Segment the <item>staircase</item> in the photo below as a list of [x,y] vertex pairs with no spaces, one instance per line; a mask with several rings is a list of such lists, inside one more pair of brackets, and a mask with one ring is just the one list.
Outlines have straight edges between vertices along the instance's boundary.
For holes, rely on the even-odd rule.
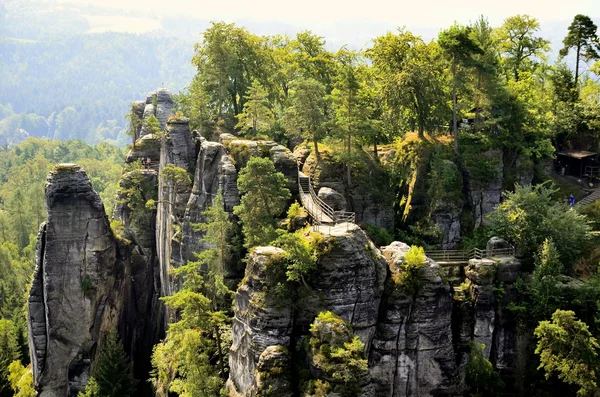
[[299,171],[298,174],[299,192],[302,205],[306,210],[313,221],[314,225],[333,225],[346,222],[355,223],[355,212],[336,211],[330,206],[317,196],[313,188],[310,178],[306,175]]
[[593,192],[576,203],[577,206],[584,206],[592,203],[597,200],[600,200],[600,189],[597,189],[593,191]]

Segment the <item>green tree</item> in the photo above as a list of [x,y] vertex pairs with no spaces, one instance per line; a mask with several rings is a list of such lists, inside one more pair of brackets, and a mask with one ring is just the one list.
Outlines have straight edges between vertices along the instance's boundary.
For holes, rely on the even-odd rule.
[[469,341],[470,354],[465,369],[465,381],[472,396],[496,396],[501,392],[504,387],[504,383],[501,379],[499,374],[493,367],[490,361],[484,357],[483,352],[485,345],[479,345],[473,341]]
[[275,230],[276,219],[285,209],[286,203],[290,196],[290,191],[286,188],[287,181],[284,175],[276,170],[271,160],[267,158],[252,157],[240,172],[238,179],[238,189],[242,196],[240,204],[234,208],[234,212],[240,218],[245,239],[245,246],[249,248],[256,246],[268,244],[277,237]]
[[242,132],[252,131],[252,135],[256,136],[259,133],[268,131],[274,125],[274,116],[268,105],[267,92],[257,80],[254,80],[249,88],[245,104],[244,102],[243,112],[237,115],[238,123],[235,128],[240,128]]
[[78,393],[78,397],[100,397],[100,393],[99,386],[97,382],[94,377],[91,377],[86,385],[84,391]]
[[14,392],[13,397],[37,397],[37,392],[34,387],[31,366],[25,367],[22,364],[19,360],[14,360],[9,366],[9,372],[8,379]]
[[215,119],[216,113],[213,108],[211,97],[202,81],[198,75],[195,75],[187,87],[187,92],[181,92],[173,97],[178,109],[182,111],[190,119],[190,129],[203,132],[203,127],[211,121]]
[[512,75],[516,82],[520,79],[519,72],[532,70],[535,65],[533,58],[542,56],[549,48],[549,40],[534,36],[539,30],[539,22],[534,18],[528,15],[519,15],[507,18],[497,32],[497,39],[499,40],[500,50],[504,57],[504,62],[508,71],[507,75]]
[[535,352],[540,356],[540,364],[538,369],[544,369],[547,380],[554,374],[557,374],[559,379],[565,382],[579,387],[577,394],[581,396],[593,395],[597,390],[598,350],[600,346],[589,330],[586,324],[575,318],[575,313],[571,311],[557,310],[552,315],[552,321],[541,321],[534,332],[538,340]]
[[286,110],[284,117],[284,123],[286,130],[309,141],[313,141],[315,154],[319,159],[318,141],[323,138],[326,130],[326,124],[327,118],[325,110],[328,106],[325,96],[325,87],[316,80],[310,78],[297,80],[293,85],[294,94],[291,98],[291,104]]
[[448,29],[441,32],[438,37],[438,42],[450,62],[450,68],[452,76],[452,117],[453,123],[452,127],[454,140],[454,151],[455,155],[459,155],[458,144],[458,130],[457,107],[457,92],[459,84],[459,80],[461,80],[461,70],[466,68],[475,66],[476,62],[474,58],[475,54],[483,54],[483,50],[477,45],[471,37],[471,28],[455,24]]
[[575,80],[575,85],[577,85],[580,67],[580,58],[587,62],[599,59],[600,43],[597,33],[597,27],[589,17],[581,14],[577,14],[568,29],[567,35],[563,41],[564,46],[560,51],[561,58],[566,56],[570,49],[576,49],[576,55]]
[[[197,261],[191,261],[173,270],[174,274],[183,278],[183,288],[172,296],[163,298],[166,304],[178,311],[180,319],[169,325],[166,339],[155,347],[152,360],[154,368],[152,381],[159,396],[168,396],[170,392],[175,392],[182,396],[199,397],[217,395],[226,377],[226,354],[227,348],[223,339],[229,332],[227,311],[230,305],[232,292],[224,283],[225,266],[230,257],[231,249],[230,240],[233,226],[226,211],[221,191],[219,190],[211,205],[203,214],[205,222],[194,227],[205,233],[201,240],[207,247],[197,255]],[[216,355],[218,362],[218,371],[211,359]]]
[[161,126],[159,121],[154,114],[152,114],[143,121],[144,126],[143,127],[146,133],[147,134],[151,134],[156,136],[157,137],[162,138],[163,136]]
[[286,274],[288,281],[301,282],[308,287],[306,280],[315,270],[317,266],[317,250],[313,243],[314,239],[309,238],[298,233],[289,233],[280,230],[280,235],[273,243],[274,246],[280,247],[285,251],[284,258],[287,263],[287,269]]
[[361,101],[362,79],[360,69],[366,68],[360,54],[342,48],[336,55],[337,65],[337,70],[331,95],[332,103],[335,115],[335,125],[342,134],[346,149],[345,159],[347,172],[347,182],[350,187],[351,183],[351,168],[353,137],[356,141],[360,132],[368,123],[367,107],[363,107]]
[[10,372],[9,367],[12,362],[20,358],[19,347],[16,327],[12,321],[5,319],[0,319],[0,396],[5,397],[13,396],[11,388],[12,389],[8,379]]
[[392,276],[394,283],[409,294],[415,294],[419,289],[423,283],[422,272],[427,259],[423,248],[418,246],[412,246],[406,253],[403,261],[400,267]]
[[490,228],[495,235],[506,239],[516,246],[521,255],[525,258],[532,258],[546,238],[551,238],[560,254],[560,260],[566,268],[579,259],[586,249],[590,236],[590,227],[586,218],[573,209],[568,209],[565,204],[554,201],[553,196],[557,191],[553,186],[546,183],[534,187],[530,186],[515,186],[515,192],[504,192],[505,199],[489,216]]
[[373,60],[373,65],[382,81],[382,97],[393,118],[400,120],[406,120],[403,129],[417,129],[420,137],[423,138],[426,131],[431,133],[437,130],[445,121],[448,113],[444,98],[444,70],[439,46],[433,42],[425,44],[422,38],[404,30],[400,30],[397,34],[389,33],[374,39],[374,46],[366,52],[367,56]]
[[301,75],[305,79],[312,79],[318,81],[324,88],[327,94],[331,92],[331,85],[334,72],[334,60],[332,54],[325,49],[325,41],[323,37],[315,35],[310,31],[302,31],[297,34],[295,39],[291,44],[295,61]]
[[93,372],[93,377],[97,383],[98,387],[98,397],[124,397],[131,396],[134,392],[136,388],[136,383],[131,374],[131,367],[127,356],[124,351],[122,342],[119,338],[116,330],[112,329],[105,337],[100,349],[100,353]]
[[529,289],[531,293],[533,301],[533,306],[532,311],[535,318],[540,320],[549,318],[554,311],[560,307],[561,301],[561,294],[557,285],[558,281],[557,276],[561,275],[564,267],[560,261],[560,256],[552,239],[546,238],[536,254],[534,260],[534,266],[533,279]]

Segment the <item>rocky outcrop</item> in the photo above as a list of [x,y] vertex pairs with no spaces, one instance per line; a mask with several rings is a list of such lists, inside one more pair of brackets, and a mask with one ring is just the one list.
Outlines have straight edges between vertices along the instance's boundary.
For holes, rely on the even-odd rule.
[[[336,227],[319,229],[329,248],[318,257],[318,273],[308,280],[310,291],[302,296],[302,302],[295,305],[287,298],[274,295],[273,278],[285,263],[281,262],[282,250],[271,247],[257,247],[250,256],[244,279],[236,293],[235,316],[232,332],[233,342],[230,354],[230,367],[229,390],[241,396],[254,396],[258,387],[258,379],[264,378],[257,369],[263,355],[273,356],[268,348],[289,352],[287,357],[278,354],[276,366],[287,368],[286,360],[299,360],[291,356],[297,347],[292,341],[309,334],[309,326],[320,311],[332,311],[352,326],[353,331],[369,349],[376,328],[379,306],[386,274],[386,267],[384,259],[362,230],[355,225],[343,224]],[[286,385],[292,378],[278,378],[277,384]],[[289,393],[288,389],[284,388],[281,395]]]
[[[148,94],[145,103],[142,119],[146,119],[152,115],[153,115],[159,120],[161,131],[166,128],[169,116],[173,114],[174,103],[172,97],[172,93],[168,90],[163,88]],[[142,137],[150,133],[144,122],[142,124],[139,136]]]
[[306,330],[320,311],[332,311],[352,326],[354,334],[358,336],[368,349],[376,329],[380,301],[383,291],[386,274],[386,264],[383,257],[361,228],[354,224],[344,223],[333,227],[319,227],[315,228],[324,236],[331,248],[320,255],[317,261],[319,272],[309,284],[313,293],[304,301],[299,309],[296,321],[297,325]]
[[[388,280],[369,360],[371,376],[375,385],[375,395],[396,397],[403,396],[455,396],[458,388],[456,362],[452,342],[452,299],[449,286],[440,276],[438,263],[428,259],[419,277],[421,285],[414,294],[410,294],[394,284],[392,279]],[[387,260],[390,273],[395,274],[401,272],[401,265],[410,247],[403,243],[395,242],[381,250]]]
[[113,293],[118,287],[121,277],[117,268],[117,245],[113,237],[100,197],[93,189],[85,171],[75,164],[60,164],[50,173],[46,186],[47,222],[41,227],[37,246],[36,269],[29,299],[29,336],[34,382],[43,397],[75,396],[85,385],[89,375],[92,353],[101,334],[117,326],[124,301],[116,299]]
[[491,150],[481,154],[481,161],[493,164],[497,174],[492,178],[487,178],[483,181],[475,178],[471,178],[470,183],[469,199],[473,214],[474,228],[487,224],[486,215],[493,211],[499,205],[501,201],[503,189],[503,171],[502,152],[497,150]]
[[221,143],[225,146],[228,153],[232,159],[238,171],[245,166],[251,156],[266,157],[270,158],[273,162],[277,171],[283,173],[288,182],[287,186],[293,196],[298,194],[298,168],[295,157],[290,150],[279,144],[273,141],[260,140],[256,141],[238,138],[228,133],[223,133],[219,138]]
[[[274,271],[269,266],[283,265],[279,262],[283,252],[280,248],[268,247],[259,247],[254,249],[249,258],[244,281],[237,290],[235,301],[235,315],[232,327],[233,341],[229,355],[230,375],[228,382],[228,388],[233,393],[238,393],[243,396],[255,396],[260,385],[266,376],[260,369],[279,367],[286,367],[289,360],[288,354],[274,354],[276,351],[289,353],[292,330],[292,306],[291,301],[280,300],[276,305],[268,296],[270,283]],[[284,386],[287,382],[283,381],[280,389],[281,395],[290,394],[291,390]]]
[[318,197],[322,199],[325,203],[332,207],[334,211],[345,211],[347,206],[346,201],[343,195],[335,190],[328,187],[322,187],[318,192]]
[[128,153],[124,163],[129,164],[138,161],[144,161],[150,158],[151,162],[151,166],[157,167],[160,159],[161,142],[159,138],[152,134],[148,134],[136,140],[132,148]]
[[[180,249],[173,254],[173,260],[177,263],[183,263],[188,260],[195,260],[194,253],[199,253],[208,247],[200,241],[204,233],[193,226],[205,222],[204,214],[220,190],[223,197],[225,210],[232,215],[234,206],[239,204],[239,194],[237,188],[237,172],[233,163],[222,144],[208,141],[202,138],[199,141],[199,150],[196,162],[192,191],[186,206],[184,217],[183,216],[181,243]],[[241,277],[231,265],[227,270],[230,277],[236,276]]]

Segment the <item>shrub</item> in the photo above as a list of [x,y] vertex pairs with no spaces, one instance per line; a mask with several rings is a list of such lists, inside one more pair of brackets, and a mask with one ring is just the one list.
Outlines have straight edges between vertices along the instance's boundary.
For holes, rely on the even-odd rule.
[[476,395],[489,396],[496,396],[504,388],[504,384],[497,371],[495,371],[490,361],[483,356],[483,350],[486,345],[480,345],[473,341],[469,341],[470,352],[468,361],[465,368],[465,381],[469,391]]
[[311,336],[309,341],[311,360],[313,366],[323,374],[320,380],[326,382],[313,383],[317,390],[325,391],[331,388],[335,393],[339,393],[345,396],[357,396],[360,392],[359,379],[368,372],[367,360],[365,356],[364,345],[357,336],[353,336],[349,325],[343,320],[332,312],[320,312],[310,327]]
[[391,244],[394,240],[393,236],[387,229],[379,227],[375,225],[371,224],[365,224],[361,226],[365,231],[368,235],[374,242],[378,247],[385,246]]
[[397,286],[410,294],[416,293],[422,285],[422,280],[421,273],[426,261],[426,256],[422,247],[413,246],[406,253],[403,261],[398,272],[392,275],[392,279]]

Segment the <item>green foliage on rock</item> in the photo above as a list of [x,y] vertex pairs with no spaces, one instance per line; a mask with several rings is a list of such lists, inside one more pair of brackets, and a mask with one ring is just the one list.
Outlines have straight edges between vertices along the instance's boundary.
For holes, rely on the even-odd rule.
[[490,361],[484,357],[483,353],[484,345],[479,345],[473,341],[469,341],[470,354],[465,369],[465,382],[472,396],[497,396],[504,389],[504,383],[501,379],[499,374],[493,367]]
[[320,312],[310,327],[310,336],[309,343],[311,364],[319,376],[308,385],[309,392],[318,392],[324,390],[330,390],[345,397],[358,396],[361,390],[360,385],[361,378],[365,377],[368,373],[368,368],[364,345],[357,336],[353,336],[349,324],[332,312]]
[[234,208],[234,213],[240,217],[245,240],[244,245],[249,248],[261,245],[267,245],[277,237],[276,231],[276,218],[283,213],[290,193],[286,186],[287,180],[283,174],[276,171],[272,161],[268,158],[252,157],[240,172],[237,183],[239,191],[242,195],[240,204]]
[[426,263],[426,256],[422,247],[412,246],[406,253],[403,261],[399,269],[392,274],[392,279],[397,287],[402,289],[408,294],[415,294],[421,286],[423,282],[421,273]]
[[587,325],[581,321],[576,319],[574,311],[556,310],[552,315],[552,321],[541,321],[535,331],[535,335],[538,340],[535,353],[540,356],[540,364],[538,369],[543,369],[547,380],[555,373],[560,380],[578,387],[577,395],[582,396],[593,395],[597,388],[598,371],[599,367],[598,354],[599,345],[597,340],[590,332]]

